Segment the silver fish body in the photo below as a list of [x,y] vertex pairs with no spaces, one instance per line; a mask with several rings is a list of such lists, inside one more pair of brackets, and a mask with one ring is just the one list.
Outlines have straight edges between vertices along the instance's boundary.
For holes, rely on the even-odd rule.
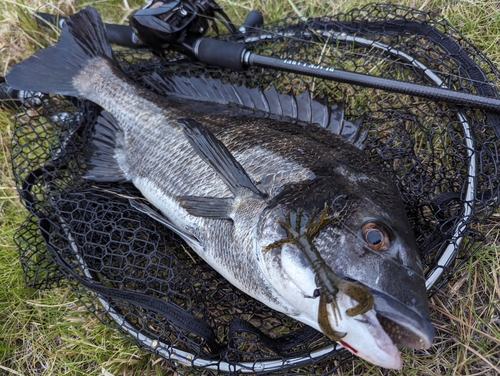
[[[255,117],[237,107],[159,97],[130,81],[115,64],[98,15],[93,9],[88,8],[69,19],[59,42],[14,67],[6,78],[13,88],[84,97],[98,104],[106,110],[96,125],[87,178],[102,181],[131,181],[151,204],[163,214],[162,218],[140,203],[133,203],[139,209],[164,222],[166,226],[181,236],[208,263],[235,286],[269,306],[320,330],[333,339],[341,341],[350,351],[376,364],[389,368],[401,368],[401,359],[395,344],[424,349],[431,345],[433,335],[422,270],[414,238],[396,187],[360,150],[324,128]],[[55,73],[59,59],[64,59],[60,72]]]

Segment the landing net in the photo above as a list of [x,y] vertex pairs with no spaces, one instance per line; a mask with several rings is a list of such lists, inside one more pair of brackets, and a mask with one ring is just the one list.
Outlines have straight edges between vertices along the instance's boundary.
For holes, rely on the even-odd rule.
[[[237,290],[207,265],[177,237],[160,224],[130,207],[129,198],[140,197],[140,193],[130,184],[97,184],[83,179],[86,146],[100,109],[92,103],[56,96],[43,96],[28,100],[18,114],[12,149],[12,159],[17,187],[30,214],[16,235],[27,283],[34,288],[51,288],[63,282],[69,284],[87,308],[106,324],[120,331],[146,351],[154,352],[168,360],[179,373],[189,373],[194,368],[204,369],[205,374],[254,372],[284,374],[330,374],[353,357],[319,333],[263,305]],[[300,102],[300,93],[309,92],[313,98],[326,98],[330,104],[337,103],[346,120],[362,119],[362,131],[368,131],[362,149],[392,178],[399,188],[418,242],[430,295],[436,293],[482,244],[483,236],[477,227],[498,208],[499,180],[500,117],[496,114],[419,98],[273,70],[255,68],[241,73],[203,66],[171,51],[161,58],[148,53],[120,49],[116,53],[123,68],[132,79],[147,87],[147,78],[153,71],[168,76],[209,77],[236,84],[266,89],[274,85],[283,93],[293,92]],[[433,14],[393,5],[372,5],[346,13],[302,21],[289,18],[246,35],[246,46],[253,52],[282,59],[291,59],[332,68],[494,97],[498,97],[499,72],[487,58],[445,21]]]

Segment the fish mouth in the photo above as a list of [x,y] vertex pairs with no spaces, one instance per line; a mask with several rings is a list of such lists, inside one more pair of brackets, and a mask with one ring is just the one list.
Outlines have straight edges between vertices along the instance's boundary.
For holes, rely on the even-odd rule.
[[395,345],[416,349],[426,349],[431,346],[434,336],[434,328],[430,322],[429,317],[425,314],[421,314],[409,307],[389,296],[372,290],[374,298],[374,307],[379,323]]
[[[326,309],[329,315],[331,327],[340,332],[344,332],[344,336],[339,340],[336,338],[329,338],[337,341],[346,349],[357,356],[375,365],[388,369],[394,369],[398,370],[402,368],[402,360],[400,352],[394,342],[382,326],[377,316],[376,312],[373,308],[362,314],[350,317],[346,316],[337,323],[334,318],[334,308],[332,304],[327,304]],[[355,303],[355,300],[340,292],[337,296],[343,308]],[[331,329],[324,332],[327,336]]]
[[[379,292],[372,291],[374,298],[374,308],[363,314],[351,317],[351,319],[360,324],[359,326],[346,323],[344,327],[339,327],[339,331],[343,331],[347,334],[339,341],[345,348],[354,354],[374,364],[384,368],[400,370],[402,366],[402,359],[398,347],[406,347],[414,349],[425,349],[431,346],[434,335],[434,329],[429,320],[426,309],[421,313],[389,296]],[[344,307],[348,303],[357,303],[348,296],[348,300],[343,302]],[[333,310],[329,304],[328,309],[331,318]],[[334,321],[330,319],[330,325],[334,326]],[[339,293],[341,299],[345,294]]]

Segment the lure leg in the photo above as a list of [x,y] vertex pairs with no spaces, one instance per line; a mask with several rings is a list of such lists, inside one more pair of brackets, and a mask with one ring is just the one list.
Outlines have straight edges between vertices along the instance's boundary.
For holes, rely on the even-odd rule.
[[336,301],[336,295],[340,290],[360,304],[346,310],[346,314],[350,317],[365,313],[373,307],[374,301],[372,294],[365,286],[359,284],[345,279],[335,274],[331,268],[326,264],[321,255],[313,243],[314,236],[322,229],[332,222],[334,219],[328,216],[328,208],[326,204],[324,208],[317,216],[318,211],[314,210],[305,226],[301,226],[302,209],[298,210],[294,219],[295,223],[293,226],[290,212],[285,217],[285,221],[278,222],[287,233],[287,237],[268,246],[264,250],[268,250],[288,242],[292,242],[298,244],[303,250],[311,265],[316,276],[315,280],[319,290],[320,302],[318,317],[320,326],[325,334],[333,340],[339,340],[346,334],[332,330],[328,323],[327,304],[331,304],[333,308],[333,312],[337,325],[341,314]]

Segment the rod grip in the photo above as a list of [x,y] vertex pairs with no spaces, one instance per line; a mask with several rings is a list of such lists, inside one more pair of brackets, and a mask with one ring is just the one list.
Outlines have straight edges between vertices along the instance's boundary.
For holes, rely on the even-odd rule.
[[[147,47],[144,43],[137,38],[134,38],[134,34],[133,29],[129,26],[104,23],[107,37],[110,43],[132,48]],[[42,20],[49,24],[55,25],[61,28],[67,18],[60,16],[41,12],[37,12],[37,17]]]
[[210,38],[202,38],[197,41],[194,51],[196,59],[201,62],[208,65],[216,66],[233,70],[238,71],[244,70],[243,55],[246,50],[243,44]]
[[135,48],[142,47],[146,47],[146,45],[136,38],[134,38],[134,32],[130,26],[122,25],[111,24],[105,23],[105,28],[108,39],[110,42],[121,46]]

